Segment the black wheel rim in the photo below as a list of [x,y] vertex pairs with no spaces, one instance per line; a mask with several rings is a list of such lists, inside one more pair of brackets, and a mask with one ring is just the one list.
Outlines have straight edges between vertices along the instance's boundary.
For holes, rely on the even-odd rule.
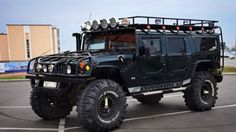
[[201,89],[201,93],[199,94],[201,94],[201,98],[204,103],[207,103],[212,99],[213,95],[213,86],[212,88],[211,83],[207,82],[205,82]]
[[99,116],[103,119],[107,119],[111,118],[116,114],[117,108],[118,103],[117,98],[115,95],[108,93],[104,95],[99,99],[97,108]]
[[59,107],[62,100],[62,98],[58,95],[50,95],[52,96],[48,95],[45,95],[45,98],[48,103],[48,105],[51,105],[49,106],[56,108],[54,107]]

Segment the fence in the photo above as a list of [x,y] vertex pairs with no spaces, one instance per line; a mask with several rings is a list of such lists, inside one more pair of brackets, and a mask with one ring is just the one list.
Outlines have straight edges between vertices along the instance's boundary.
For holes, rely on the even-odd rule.
[[20,72],[26,72],[28,63],[28,61],[21,61],[17,62],[0,62],[0,73],[5,73]]

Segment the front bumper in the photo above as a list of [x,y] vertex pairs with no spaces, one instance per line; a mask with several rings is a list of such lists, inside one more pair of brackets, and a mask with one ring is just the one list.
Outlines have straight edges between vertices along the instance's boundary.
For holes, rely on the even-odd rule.
[[78,78],[74,77],[69,77],[65,76],[67,77],[57,76],[51,76],[39,75],[31,74],[27,74],[25,77],[29,79],[39,80],[48,81],[62,82],[73,83],[85,83],[92,80],[96,80],[95,79],[94,77]]

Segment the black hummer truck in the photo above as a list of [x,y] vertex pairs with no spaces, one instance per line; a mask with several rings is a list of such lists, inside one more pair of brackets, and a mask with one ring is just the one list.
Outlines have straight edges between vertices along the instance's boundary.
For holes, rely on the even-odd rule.
[[32,88],[32,92],[30,97],[32,108],[37,115],[44,119],[49,120],[63,118],[71,113],[73,106],[77,106],[78,117],[86,128],[92,131],[109,131],[119,127],[125,117],[127,104],[126,101],[126,96],[131,96],[143,104],[151,104],[158,103],[163,96],[163,94],[175,92],[183,92],[186,105],[192,110],[197,111],[203,111],[210,110],[215,104],[217,97],[217,84],[223,80],[222,73],[224,65],[224,46],[221,28],[216,25],[217,21],[208,20],[156,17],[140,16],[133,17],[104,19],[98,21],[86,22],[82,28],[83,33],[74,33],[77,43],[77,51],[73,52],[67,52],[37,57],[31,60],[28,65],[27,76],[30,80]]

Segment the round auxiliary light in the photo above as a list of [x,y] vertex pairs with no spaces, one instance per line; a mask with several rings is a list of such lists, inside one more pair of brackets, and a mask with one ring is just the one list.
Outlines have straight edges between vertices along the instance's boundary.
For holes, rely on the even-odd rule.
[[82,30],[85,30],[86,31],[91,29],[91,23],[92,22],[88,21],[83,24],[85,25],[82,25]]
[[112,28],[116,28],[117,27],[119,23],[118,24],[118,19],[117,19],[113,17],[110,19],[109,18],[110,24],[111,29]]
[[42,65],[41,64],[37,64],[36,69],[39,73],[40,72],[42,68]]
[[102,19],[101,21],[100,19],[101,26],[103,29],[107,29],[108,27],[108,21],[106,19]]
[[66,73],[67,71],[67,74],[71,74],[72,70],[71,66],[69,64],[67,67]]
[[48,70],[51,74],[53,72],[54,66],[55,65],[50,65],[48,66]]
[[96,20],[95,19],[92,23],[92,29],[95,30],[99,29],[99,25],[100,23]]
[[129,21],[128,18],[125,18],[121,20],[121,24],[125,27],[127,27],[129,25]]
[[43,65],[43,72],[47,72],[47,66],[45,65]]

